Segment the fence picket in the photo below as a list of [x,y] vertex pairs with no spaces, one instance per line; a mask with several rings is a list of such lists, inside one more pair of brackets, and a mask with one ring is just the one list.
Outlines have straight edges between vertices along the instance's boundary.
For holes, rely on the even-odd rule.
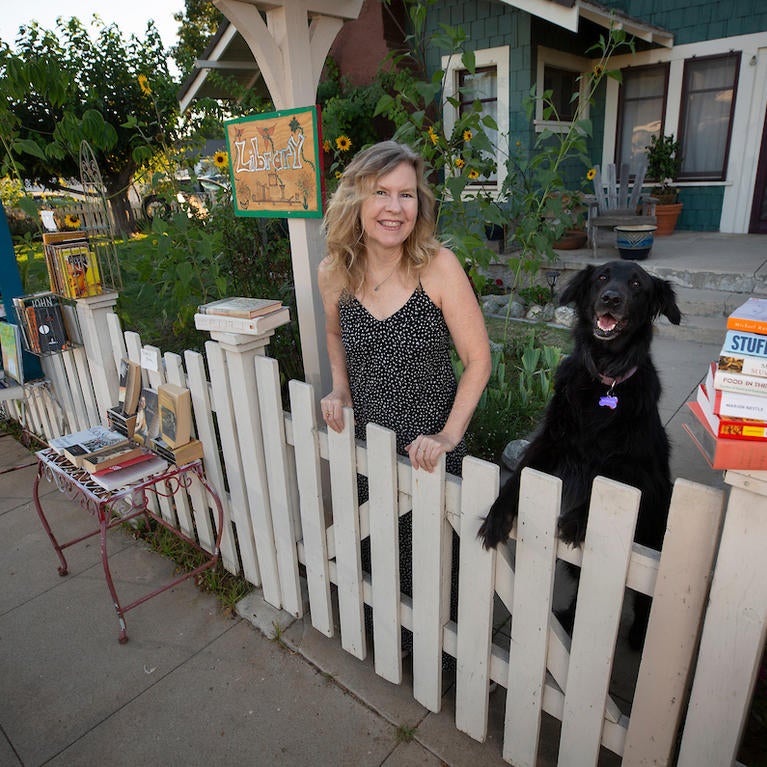
[[233,406],[236,402],[236,418],[233,423],[233,430],[242,466],[248,468],[243,474],[247,502],[246,511],[249,519],[260,571],[264,599],[276,608],[282,607],[277,559],[270,505],[258,394],[254,373],[255,350],[247,344],[243,346],[221,342],[220,346],[224,350],[229,388]]
[[73,432],[83,430],[94,424],[86,421],[86,409],[85,400],[79,379],[76,361],[76,350],[71,350],[73,351],[61,356],[65,371],[65,379],[69,388],[69,394],[72,404],[72,409],[71,418],[68,414],[68,429]]
[[334,633],[330,589],[330,577],[328,569],[328,548],[320,471],[319,442],[316,423],[314,388],[303,382],[291,380],[289,385],[292,419],[292,427],[300,503],[299,507],[302,533],[304,560],[312,626],[330,638]]
[[266,467],[268,474],[268,488],[281,594],[282,608],[296,617],[303,617],[303,603],[298,568],[298,560],[295,542],[300,536],[300,530],[296,530],[293,486],[296,480],[289,457],[285,433],[285,420],[281,397],[278,365],[276,360],[262,356],[256,356],[255,365]]
[[[767,629],[767,582],[764,557],[765,519],[764,489],[755,481],[739,472],[729,471],[728,475],[737,475],[730,492],[706,614],[678,763],[679,767],[696,767],[701,764],[728,765],[734,762],[749,709],[749,704],[762,659]],[[736,484],[738,475],[745,480],[743,488]]]
[[[175,504],[175,509],[181,530],[190,538],[195,539],[194,527],[191,514],[189,496],[186,489],[180,487],[173,497]],[[174,353],[166,352],[163,357],[164,367],[167,381],[183,387],[187,385],[180,356]],[[202,490],[198,480],[192,479],[193,485]]]
[[683,480],[677,480],[674,488],[652,607],[631,713],[623,760],[625,767],[656,764],[670,764],[678,726],[684,709],[686,689],[697,644],[697,638],[705,606],[709,583],[723,512],[723,492]]
[[84,347],[79,347],[73,350],[73,358],[76,366],[78,378],[80,385],[80,391],[85,402],[86,411],[87,427],[101,423],[102,419],[98,412],[95,395],[92,384],[86,352]]
[[[42,359],[44,373],[50,379],[56,399],[62,410],[62,421],[67,424],[72,424],[76,423],[74,403],[71,392],[72,390],[67,381],[63,358],[70,355],[68,351],[62,352]],[[59,436],[64,432],[60,427],[57,434],[51,436]]]
[[500,473],[499,467],[472,457],[464,458],[462,471],[463,479],[461,490],[459,596],[457,619],[456,676],[456,728],[483,742],[487,734],[490,658],[492,639],[494,595],[493,584],[496,550],[485,551],[477,537],[482,522],[498,493]]
[[593,483],[587,532],[583,548],[583,563],[578,591],[578,608],[576,613],[567,683],[559,753],[566,754],[571,763],[582,765],[597,764],[604,718],[604,712],[628,568],[641,492],[636,489],[598,476]]
[[330,470],[337,585],[342,647],[360,659],[365,659],[367,650],[363,616],[363,599],[358,501],[357,493],[355,444],[353,424],[354,420],[353,411],[349,408],[344,408],[344,428],[342,432],[328,431],[328,449]]
[[380,676],[398,685],[402,680],[400,609],[400,592],[399,511],[397,481],[396,435],[393,431],[374,424],[367,425],[368,466],[376,466],[376,471],[371,473],[369,479],[370,496],[368,521],[370,536],[374,649],[375,670]]
[[526,467],[521,478],[515,569],[514,612],[512,616],[503,757],[517,767],[536,767],[544,682],[546,673],[546,642],[552,607],[557,545],[557,522],[560,510],[561,480]]
[[237,442],[234,409],[227,378],[226,365],[223,350],[217,342],[209,341],[205,345],[210,375],[211,391],[211,398],[216,415],[231,501],[230,508],[230,517],[236,529],[238,546],[244,575],[252,583],[262,583],[250,517],[248,513],[241,455]]
[[[214,425],[209,387],[205,375],[204,359],[202,355],[187,349],[184,355],[187,372],[187,384],[190,389],[194,418],[198,436],[203,445],[205,473],[208,480],[216,490],[223,507],[223,531],[221,541],[221,558],[225,569],[230,573],[239,574],[240,568],[235,547],[232,527],[230,498],[225,488]],[[198,538],[201,545],[209,551],[213,549],[218,515],[214,515],[215,524],[211,522],[207,493],[201,507],[193,500]],[[256,586],[258,582],[251,581]]]
[[121,359],[127,355],[126,345],[118,315],[113,312],[107,315],[107,323],[112,350],[114,362],[118,370]]
[[450,529],[444,514],[445,459],[442,455],[439,466],[430,473],[422,469],[413,472],[413,485],[412,560],[419,565],[413,572],[413,674],[414,697],[430,711],[439,712],[441,707],[442,687],[441,667],[443,626],[447,619],[445,592],[449,601],[450,577],[445,578],[446,545],[450,545]]

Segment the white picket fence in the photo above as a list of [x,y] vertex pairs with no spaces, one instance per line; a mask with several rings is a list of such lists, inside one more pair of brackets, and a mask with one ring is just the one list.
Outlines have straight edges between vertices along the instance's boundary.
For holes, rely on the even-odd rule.
[[[42,360],[49,383],[28,387],[23,410],[17,400],[4,404],[46,439],[94,423],[101,412],[98,377],[125,354],[144,365],[145,383],[155,386],[166,379],[191,389],[196,435],[203,441],[205,473],[220,493],[225,507],[222,558],[226,568],[258,586],[269,603],[299,617],[304,615],[301,582],[305,578],[311,624],[356,657],[365,658],[370,648],[364,620],[364,604],[372,605],[375,672],[396,685],[403,683],[400,625],[413,631],[413,696],[430,711],[439,711],[443,700],[442,651],[456,657],[455,725],[479,742],[487,737],[490,680],[506,688],[503,758],[515,766],[535,765],[542,711],[561,720],[560,765],[596,765],[601,745],[622,756],[624,765],[731,764],[737,747],[767,624],[764,572],[759,575],[765,499],[754,505],[754,481],[731,496],[729,513],[738,517],[750,541],[730,541],[727,562],[719,549],[717,568],[728,573],[714,584],[710,604],[722,625],[704,622],[724,511],[722,491],[681,480],[676,481],[662,554],[632,543],[640,492],[601,477],[595,481],[585,545],[577,550],[557,541],[556,528],[561,488],[559,479],[526,469],[513,544],[488,553],[475,537],[482,519],[499,490],[499,467],[469,456],[464,462],[462,480],[445,474],[444,464],[432,474],[415,470],[396,452],[393,432],[369,425],[366,444],[355,442],[349,410],[344,433],[327,432],[317,418],[315,392],[305,382],[289,381],[290,412],[284,412],[277,362],[263,355],[263,346],[237,335],[206,343],[204,355],[188,350],[181,356],[143,345],[137,333],[122,332],[116,314],[104,313],[110,343],[105,359],[97,361],[80,348]],[[629,717],[609,692],[626,587],[655,597]],[[214,537],[205,497],[181,492],[161,509],[165,517],[209,548]],[[551,613],[558,560],[582,567],[572,640]],[[400,594],[398,517],[412,510],[413,598]],[[461,537],[457,623],[449,619],[452,529]],[[511,614],[511,644],[494,630],[494,619],[504,610]],[[356,474],[369,476],[370,501],[357,506]],[[373,577],[362,571],[360,541],[369,535]],[[742,589],[733,582],[732,571],[747,577]],[[734,627],[740,610],[748,616],[747,625]]]

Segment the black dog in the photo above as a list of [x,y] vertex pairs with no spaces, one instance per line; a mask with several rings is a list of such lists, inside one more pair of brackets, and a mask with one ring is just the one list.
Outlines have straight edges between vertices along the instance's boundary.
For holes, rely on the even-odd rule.
[[[561,478],[563,484],[561,513],[558,524],[560,539],[578,546],[584,541],[593,479],[600,475],[637,488],[642,492],[635,541],[658,550],[662,545],[672,488],[669,464],[669,442],[657,409],[662,386],[650,355],[653,320],[662,314],[678,326],[682,317],[670,282],[651,276],[634,261],[613,261],[600,266],[588,266],[573,277],[561,295],[560,304],[574,303],[577,313],[573,352],[562,361],[556,373],[554,394],[541,423],[511,478],[507,481],[480,528],[479,537],[488,549],[508,539],[517,510],[521,469],[530,467]],[[642,647],[649,612],[650,598],[636,594],[634,620],[629,639],[633,647]]]

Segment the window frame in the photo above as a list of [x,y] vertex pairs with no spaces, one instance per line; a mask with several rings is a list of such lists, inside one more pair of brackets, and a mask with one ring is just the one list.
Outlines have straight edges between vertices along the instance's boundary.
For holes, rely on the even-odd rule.
[[619,156],[621,148],[621,141],[624,124],[625,86],[625,78],[626,74],[640,73],[644,70],[657,69],[664,69],[664,81],[659,134],[663,134],[667,113],[669,92],[670,70],[670,62],[660,62],[651,64],[623,68],[621,72],[622,78],[618,96],[614,153],[614,162],[619,173],[620,166],[623,161]]
[[732,96],[729,119],[721,168],[719,172],[704,171],[698,172],[680,171],[677,181],[726,181],[730,150],[732,137],[742,55],[742,51],[729,51],[725,53],[703,56],[695,56],[691,58],[685,59],[682,76],[680,106],[677,138],[680,142],[680,150],[683,157],[687,140],[686,131],[687,103],[689,92],[689,83],[688,76],[690,64],[708,61],[731,59],[735,61],[735,70],[732,85]]
[[[496,68],[498,144],[496,151],[497,178],[492,181],[480,184],[467,184],[463,194],[469,198],[479,193],[497,195],[502,188],[506,175],[506,160],[508,156],[510,121],[510,87],[509,83],[510,71],[510,46],[500,46],[492,48],[476,50],[474,54],[476,70],[492,67]],[[446,134],[451,135],[458,117],[458,111],[453,104],[449,103],[450,98],[459,101],[459,89],[460,73],[466,70],[459,55],[447,55],[442,57],[442,68],[445,72],[445,92],[443,97],[442,114]]]
[[580,76],[579,87],[579,107],[581,111],[581,119],[588,119],[590,108],[587,97],[588,91],[589,75],[593,65],[591,60],[579,56],[538,45],[537,50],[536,75],[536,92],[538,97],[535,105],[534,129],[537,134],[546,130],[556,133],[565,133],[570,129],[571,121],[544,120],[543,115],[544,108],[541,99],[544,92],[545,70],[547,66],[553,68],[570,72]]

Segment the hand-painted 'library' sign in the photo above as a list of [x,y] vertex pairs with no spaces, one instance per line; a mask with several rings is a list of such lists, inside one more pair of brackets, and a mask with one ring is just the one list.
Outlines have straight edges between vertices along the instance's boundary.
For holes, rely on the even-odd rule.
[[229,120],[225,124],[235,215],[271,217],[322,217],[322,160],[319,143],[319,122],[317,108],[313,106]]

